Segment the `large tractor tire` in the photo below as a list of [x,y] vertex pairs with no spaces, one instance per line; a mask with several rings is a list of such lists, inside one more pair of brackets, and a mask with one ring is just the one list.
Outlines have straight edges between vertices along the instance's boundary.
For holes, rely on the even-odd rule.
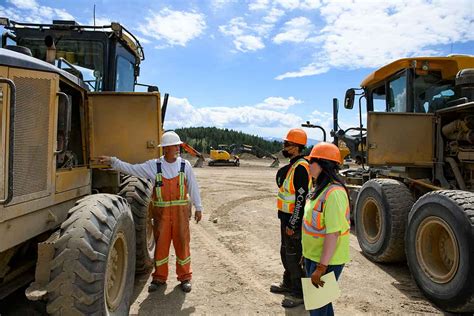
[[373,261],[378,262],[397,262],[405,260],[404,239],[406,225],[408,214],[414,202],[411,194],[407,187],[401,182],[391,179],[372,179],[365,183],[362,187],[356,201],[354,218],[357,237],[360,246],[364,254]]
[[119,195],[125,198],[130,205],[134,220],[136,235],[136,272],[141,273],[149,271],[153,266],[155,246],[155,240],[153,230],[153,223],[151,201],[152,198],[153,184],[149,181],[139,178],[131,176],[125,176],[122,180]]
[[51,264],[51,280],[48,286],[48,301],[47,310],[50,315],[128,315],[129,308],[134,286],[135,266],[135,233],[133,219],[130,209],[125,199],[115,195],[105,194],[95,194],[79,200],[69,213],[69,217],[61,226],[59,239],[55,244],[55,254]]
[[474,312],[474,193],[465,191],[453,190],[444,190],[427,193],[416,202],[409,214],[406,236],[406,247],[407,261],[412,275],[419,287],[430,300],[446,311],[453,312]]

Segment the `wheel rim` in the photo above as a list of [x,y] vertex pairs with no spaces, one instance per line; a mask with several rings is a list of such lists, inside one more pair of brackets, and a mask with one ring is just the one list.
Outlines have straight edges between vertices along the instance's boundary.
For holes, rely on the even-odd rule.
[[381,214],[381,208],[378,203],[374,198],[367,198],[364,203],[362,207],[362,217],[363,233],[367,241],[372,244],[377,242],[381,235],[381,221],[382,223]]
[[432,216],[423,220],[416,232],[416,252],[418,261],[422,269],[425,273],[433,282],[443,284],[452,280],[458,270],[460,255],[456,238],[452,229],[444,220],[438,217]]
[[152,211],[152,206],[150,203],[147,214],[146,236],[147,248],[150,253],[154,252],[155,245],[154,230],[154,223]]
[[107,260],[106,277],[106,281],[107,283],[105,287],[106,291],[106,298],[107,306],[110,311],[114,311],[121,303],[126,281],[126,273],[128,269],[128,251],[125,236],[123,232],[119,232],[114,240]]

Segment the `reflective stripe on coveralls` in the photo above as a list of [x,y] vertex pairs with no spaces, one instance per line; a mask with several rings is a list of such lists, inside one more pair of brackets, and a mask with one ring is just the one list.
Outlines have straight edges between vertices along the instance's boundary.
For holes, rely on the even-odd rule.
[[181,166],[180,171],[178,176],[179,178],[179,183],[180,197],[178,200],[168,201],[164,201],[162,191],[163,183],[163,179],[161,165],[159,161],[157,164],[157,170],[155,190],[156,192],[156,198],[154,202],[154,206],[161,207],[165,207],[181,205],[188,205],[189,201],[186,196],[185,189],[185,174],[184,170],[185,168],[185,163],[181,161]]
[[[311,215],[311,219],[309,215],[303,217],[303,234],[307,234],[312,236],[316,238],[325,238],[326,232],[326,227],[321,224],[321,219],[323,212],[324,208],[324,204],[332,191],[339,190],[345,190],[343,187],[337,184],[333,184],[328,186],[323,192],[318,199],[308,201],[312,210]],[[345,212],[345,217],[350,224],[350,206],[348,206]],[[350,230],[349,229],[340,235],[343,236],[349,234]]]
[[[296,200],[295,189],[293,181],[295,171],[298,166],[303,166],[307,170],[308,176],[309,174],[309,164],[304,158],[300,158],[294,163],[288,171],[285,179],[282,185],[279,189],[277,200],[277,209],[283,212],[292,214],[294,210]],[[310,190],[312,186],[312,178],[309,176],[308,190]]]
[[169,250],[172,241],[176,254],[176,271],[179,281],[191,280],[192,275],[191,266],[190,245],[189,214],[185,170],[185,162],[181,163],[180,170],[178,176],[170,179],[164,178],[161,171],[161,162],[158,162],[156,180],[154,194],[153,212],[155,237],[156,241],[155,256],[155,270],[153,274],[153,279],[158,281],[165,282],[168,277],[168,272]]

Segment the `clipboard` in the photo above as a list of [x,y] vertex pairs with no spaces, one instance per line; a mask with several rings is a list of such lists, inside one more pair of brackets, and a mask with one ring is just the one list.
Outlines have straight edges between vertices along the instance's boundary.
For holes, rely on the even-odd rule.
[[311,310],[319,308],[324,306],[332,302],[338,298],[341,294],[339,286],[336,280],[334,272],[330,272],[322,276],[321,280],[325,282],[323,287],[316,288],[312,283],[310,278],[301,278],[302,284],[304,303],[306,310]]

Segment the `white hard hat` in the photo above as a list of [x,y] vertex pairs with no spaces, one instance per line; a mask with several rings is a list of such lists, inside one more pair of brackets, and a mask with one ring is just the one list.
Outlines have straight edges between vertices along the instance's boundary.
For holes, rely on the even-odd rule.
[[168,131],[163,134],[161,140],[161,144],[158,146],[164,147],[168,146],[179,145],[183,143],[180,139],[179,135],[173,131]]

